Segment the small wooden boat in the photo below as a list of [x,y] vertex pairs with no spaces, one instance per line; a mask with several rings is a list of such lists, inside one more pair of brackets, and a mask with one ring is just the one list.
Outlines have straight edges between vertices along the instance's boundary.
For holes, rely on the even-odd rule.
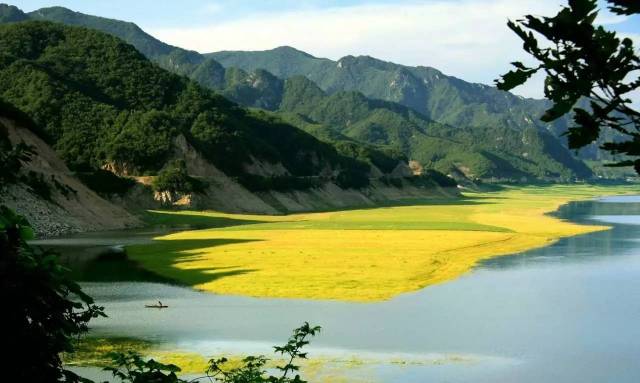
[[145,308],[156,308],[160,309],[164,308],[168,308],[168,306],[167,305],[163,305],[159,300],[157,304],[149,305],[145,305]]

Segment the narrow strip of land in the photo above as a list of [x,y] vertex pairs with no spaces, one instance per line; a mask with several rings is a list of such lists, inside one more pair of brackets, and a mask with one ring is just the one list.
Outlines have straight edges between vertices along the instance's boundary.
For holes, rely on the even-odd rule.
[[470,270],[481,260],[547,245],[559,238],[603,230],[608,227],[582,225],[566,222],[546,214],[571,201],[587,199],[602,195],[628,193],[631,189],[622,187],[555,186],[543,187],[506,188],[500,192],[470,193],[458,201],[421,201],[415,205],[282,216],[235,215],[211,212],[155,212],[156,219],[186,223],[191,220],[203,223],[210,218],[214,228],[182,232],[157,238],[154,244],[128,247],[129,256],[144,267],[158,274],[209,292],[260,297],[277,297],[319,299],[332,299],[361,302],[386,300],[405,292],[413,291],[456,278]]

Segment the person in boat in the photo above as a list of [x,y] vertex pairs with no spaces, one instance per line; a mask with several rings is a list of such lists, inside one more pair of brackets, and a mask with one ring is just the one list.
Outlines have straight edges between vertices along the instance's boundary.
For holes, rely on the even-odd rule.
[[145,307],[152,308],[165,308],[169,306],[163,305],[161,301],[157,301],[157,304],[145,305]]

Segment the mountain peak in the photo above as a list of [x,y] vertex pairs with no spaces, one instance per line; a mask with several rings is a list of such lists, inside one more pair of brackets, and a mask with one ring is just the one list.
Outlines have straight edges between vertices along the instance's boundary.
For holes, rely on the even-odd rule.
[[347,55],[339,59],[337,63],[338,68],[342,68],[346,66],[371,67],[383,70],[390,70],[400,65],[395,64],[367,55],[361,55],[355,56],[351,55]]
[[28,19],[28,17],[22,10],[17,7],[3,3],[0,3],[0,23],[12,22],[16,22],[21,21]]
[[33,12],[48,12],[55,11],[64,12],[75,13],[79,13],[65,7],[61,6],[53,6],[49,7],[43,7]]
[[291,55],[298,55],[310,58],[315,58],[312,55],[296,48],[289,46],[284,45],[286,46],[280,46],[273,49],[270,51],[277,53]]
[[160,55],[169,55],[175,48],[160,41],[149,35],[133,22],[124,21],[86,14],[78,12],[59,6],[41,8],[27,14],[28,18],[39,20],[46,20],[71,25],[81,26],[99,30],[116,36],[135,46],[139,51],[148,57],[154,57]]
[[[57,22],[61,22],[64,24],[71,24],[84,25],[84,24],[98,21],[111,23],[115,25],[133,27],[142,32],[142,31],[135,23],[86,14],[79,12],[60,6],[53,6],[49,7],[44,7],[28,13],[29,16]],[[91,27],[96,27],[93,25],[88,25]]]
[[76,12],[70,9],[60,6],[53,6],[49,7],[44,7],[28,13],[30,15],[36,17],[42,17],[40,18],[48,17],[54,15],[58,17],[66,16],[67,17],[74,17],[85,16],[79,12]]

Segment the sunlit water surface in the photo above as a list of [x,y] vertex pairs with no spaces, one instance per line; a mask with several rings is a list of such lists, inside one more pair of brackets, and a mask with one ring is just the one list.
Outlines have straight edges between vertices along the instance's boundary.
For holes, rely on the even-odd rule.
[[[162,283],[142,282],[82,283],[85,290],[104,306],[109,317],[92,322],[92,336],[128,336],[156,341],[171,349],[189,350],[208,355],[227,353],[270,354],[272,345],[283,343],[293,329],[304,321],[323,326],[323,332],[313,342],[310,357],[348,359],[354,357],[369,362],[345,372],[360,380],[384,382],[565,382],[640,382],[640,216],[640,196],[606,198],[598,201],[572,203],[561,208],[556,214],[561,218],[583,223],[611,225],[614,229],[561,240],[548,247],[486,261],[470,273],[454,281],[399,296],[389,301],[377,303],[355,303],[220,296]],[[170,307],[164,310],[145,310],[144,305],[159,299]],[[101,245],[122,243],[103,238]],[[136,241],[145,241],[142,233]]]

